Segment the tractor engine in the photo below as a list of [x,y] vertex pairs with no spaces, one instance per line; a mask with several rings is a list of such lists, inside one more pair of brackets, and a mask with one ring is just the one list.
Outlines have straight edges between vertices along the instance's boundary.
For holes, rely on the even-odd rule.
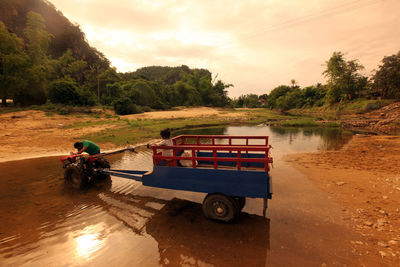
[[64,175],[65,182],[71,186],[78,189],[82,189],[86,188],[89,184],[97,180],[102,180],[111,177],[103,172],[104,169],[109,169],[110,165],[108,161],[101,157],[95,156],[91,156],[87,157],[83,155],[73,155],[65,156],[60,159],[63,164],[63,168],[65,168]]

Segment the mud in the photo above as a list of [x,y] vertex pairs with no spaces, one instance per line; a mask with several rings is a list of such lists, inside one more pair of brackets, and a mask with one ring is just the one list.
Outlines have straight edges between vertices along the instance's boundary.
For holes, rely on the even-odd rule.
[[316,153],[292,155],[286,158],[311,180],[317,187],[326,192],[343,208],[343,215],[354,230],[365,237],[365,242],[353,241],[353,243],[361,253],[373,254],[381,257],[383,262],[390,266],[400,266],[400,168],[398,163],[400,159],[400,136],[384,136],[356,135],[348,144],[338,151],[321,151]]
[[[262,216],[263,201],[259,199],[248,199],[237,225],[218,223],[205,219],[201,211],[201,204],[205,194],[146,187],[135,181],[114,177],[85,191],[74,191],[64,185],[61,162],[55,157],[0,163],[0,265],[27,266],[178,266],[379,266],[389,266],[379,255],[363,253],[353,241],[367,242],[366,237],[353,229],[344,215],[343,208],[326,193],[318,188],[300,172],[282,160],[283,156],[295,152],[314,151],[319,147],[338,143],[324,140],[315,132],[301,131],[284,133],[261,127],[233,127],[226,130],[226,134],[239,134],[251,131],[256,135],[263,133],[271,136],[270,142],[276,147],[273,151],[275,165],[272,171],[274,195],[269,204],[266,218]],[[151,153],[144,151],[137,153],[127,153],[110,159],[113,168],[151,170]]]

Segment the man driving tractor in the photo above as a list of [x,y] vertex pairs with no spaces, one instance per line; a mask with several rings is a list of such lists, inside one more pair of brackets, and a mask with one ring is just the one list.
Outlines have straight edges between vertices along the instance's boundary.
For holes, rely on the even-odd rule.
[[[80,142],[76,142],[74,145],[74,149],[75,147],[78,151],[77,154],[81,154],[84,152],[88,153],[89,155],[93,155],[100,154],[100,147],[96,144],[93,142],[86,140],[84,140]],[[71,154],[76,154],[72,152]]]

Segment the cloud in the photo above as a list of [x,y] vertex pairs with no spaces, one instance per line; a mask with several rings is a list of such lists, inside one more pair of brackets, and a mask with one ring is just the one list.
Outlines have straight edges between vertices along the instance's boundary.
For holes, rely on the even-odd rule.
[[400,0],[353,0],[345,1],[327,0],[323,1],[313,0],[249,0],[245,1],[211,0],[196,1],[186,0],[165,0],[161,1],[139,0],[69,0],[49,0],[71,20],[80,24],[91,45],[104,53],[120,71],[134,70],[139,67],[153,65],[166,65],[173,66],[185,64],[191,67],[206,68],[228,83],[232,83],[236,86],[230,89],[230,96],[237,96],[243,93],[266,93],[278,85],[290,83],[290,79],[296,79],[302,87],[325,80],[321,74],[324,68],[323,64],[327,61],[334,51],[343,51],[348,59],[358,59],[366,68],[365,73],[369,74],[372,69],[376,68],[383,57],[397,52],[400,41],[400,17],[397,10],[400,10]]

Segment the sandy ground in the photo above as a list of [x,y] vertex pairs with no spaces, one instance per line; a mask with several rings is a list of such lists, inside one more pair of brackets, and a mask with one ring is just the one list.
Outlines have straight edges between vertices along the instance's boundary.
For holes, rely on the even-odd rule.
[[[72,144],[78,140],[77,137],[101,131],[113,127],[117,127],[114,125],[100,125],[82,128],[67,129],[64,127],[79,122],[105,120],[87,116],[60,116],[62,115],[47,116],[44,112],[31,110],[4,114],[0,114],[0,162],[29,158],[57,155],[68,153],[72,150]],[[145,118],[154,119],[181,118],[205,116],[221,116],[226,117],[245,116],[245,113],[232,113],[213,108],[203,107],[197,108],[187,108],[179,110],[167,111],[149,112],[140,114],[119,116],[124,119],[130,119]],[[101,144],[103,150],[116,149],[114,144]]]
[[204,107],[200,107],[196,108],[186,108],[178,110],[148,112],[140,114],[127,115],[121,116],[121,118],[134,119],[138,118],[157,119],[180,118],[198,117],[217,116],[230,117],[245,116],[245,113],[236,113],[224,112],[220,110],[214,108]]
[[356,135],[349,144],[339,151],[324,151],[307,154],[298,154],[290,156],[286,159],[302,172],[321,189],[326,192],[343,207],[343,217],[348,220],[352,227],[366,238],[367,242],[354,241],[354,245],[365,252],[378,253],[384,258],[391,261],[398,267],[400,255],[400,137],[389,136]]

